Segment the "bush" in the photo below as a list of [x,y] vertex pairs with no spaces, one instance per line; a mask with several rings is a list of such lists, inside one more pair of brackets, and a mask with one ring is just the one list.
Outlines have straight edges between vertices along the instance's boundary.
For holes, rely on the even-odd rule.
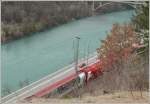
[[145,60],[145,57],[143,57],[137,54],[134,48],[132,48],[132,44],[136,42],[139,42],[139,39],[135,33],[131,25],[127,24],[123,25],[114,24],[112,29],[110,33],[105,40],[102,41],[102,44],[101,48],[97,49],[99,55],[99,59],[102,61],[103,65],[104,74],[101,78],[101,83],[102,84],[98,85],[103,87],[100,87],[108,90],[146,90],[148,89],[148,60]]

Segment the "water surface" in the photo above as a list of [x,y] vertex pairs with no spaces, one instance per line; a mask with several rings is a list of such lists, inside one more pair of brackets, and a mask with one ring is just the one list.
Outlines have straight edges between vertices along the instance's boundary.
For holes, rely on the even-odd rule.
[[[89,48],[90,46],[89,52],[92,53],[96,51],[96,50],[100,45],[100,40],[104,39],[106,36],[106,32],[109,32],[112,26],[112,24],[117,23],[124,23],[129,22],[131,17],[132,17],[133,11],[129,10],[131,11],[128,11],[116,12],[102,15],[90,17],[75,21],[56,27],[48,30],[44,32],[34,33],[36,34],[28,37],[27,37],[2,45],[2,90],[4,90],[4,88],[8,88],[14,91],[18,90],[20,87],[19,82],[27,80],[31,83],[38,80],[43,77],[58,70],[63,67],[73,62],[73,41],[75,36],[79,36],[81,38],[80,41],[80,57],[84,57],[86,53],[85,52],[85,48],[87,51],[87,47],[90,43]],[[3,92],[2,95],[6,95]]]

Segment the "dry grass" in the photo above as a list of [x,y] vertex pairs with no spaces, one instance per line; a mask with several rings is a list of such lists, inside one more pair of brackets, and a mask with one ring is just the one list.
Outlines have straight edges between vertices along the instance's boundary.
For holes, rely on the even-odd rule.
[[118,103],[120,104],[127,103],[134,104],[132,103],[137,104],[148,104],[148,92],[143,92],[143,97],[140,96],[140,92],[138,91],[134,92],[133,93],[134,97],[132,96],[130,92],[120,92],[109,94],[102,95],[96,96],[92,96],[86,95],[80,99],[79,98],[63,99],[50,99],[46,98],[48,99],[43,98],[33,99],[32,101],[28,102],[18,102],[13,104],[114,104]]
[[134,96],[132,96],[130,92],[120,92],[109,94],[102,95],[98,96],[91,96],[93,97],[89,96],[86,96],[82,99],[88,100],[100,102],[104,102],[115,103],[148,103],[148,92],[143,92],[143,96],[141,98],[140,92],[136,92],[138,91],[134,92],[133,93]]

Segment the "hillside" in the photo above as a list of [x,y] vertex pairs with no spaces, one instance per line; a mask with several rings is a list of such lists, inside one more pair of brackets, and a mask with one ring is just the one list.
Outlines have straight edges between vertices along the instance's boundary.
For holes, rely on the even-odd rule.
[[91,96],[87,95],[80,99],[76,98],[62,99],[46,99],[42,98],[38,99],[33,99],[33,100],[28,102],[26,101],[19,101],[11,104],[117,104],[115,103],[120,104],[129,104],[127,103],[134,104],[148,104],[148,94],[147,92],[143,92],[143,96],[141,99],[140,94],[139,92],[134,92],[134,96],[133,98],[129,92],[119,92],[117,93],[110,94],[95,96]]
[[[45,1],[35,2],[29,1],[31,2],[23,1],[3,1],[2,4],[2,14],[1,12],[2,18],[2,25],[1,23],[2,29],[2,35],[1,37],[2,43],[8,42],[8,41],[20,38],[20,37],[27,36],[31,35],[31,33],[43,31],[47,29],[49,29],[55,26],[57,26],[61,24],[67,23],[67,22],[86,17],[94,15],[93,14],[92,8],[93,2],[91,1],[68,1],[64,2],[58,1],[60,2],[54,1]],[[110,8],[108,8],[104,7],[99,9],[94,12],[94,14],[101,14],[110,12],[123,10],[130,9],[131,7],[127,5],[118,3],[113,3],[106,6]],[[95,2],[95,7],[97,7],[100,2]]]

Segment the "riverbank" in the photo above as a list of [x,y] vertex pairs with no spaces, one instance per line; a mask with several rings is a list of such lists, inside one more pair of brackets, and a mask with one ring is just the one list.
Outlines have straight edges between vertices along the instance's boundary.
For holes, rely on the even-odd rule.
[[[2,14],[1,35],[1,42],[4,43],[17,39],[22,38],[20,37],[28,36],[35,32],[41,32],[53,27],[63,24],[86,17],[92,16],[93,14],[92,7],[92,3],[91,1],[87,2],[89,1],[65,2],[56,2],[49,1],[45,2],[2,2]],[[109,7],[110,8],[105,8],[108,6],[98,9],[95,13],[95,15],[99,15],[102,14],[107,13],[124,10],[131,9],[128,5],[124,5],[119,3],[113,3],[108,5]],[[100,2],[95,2],[95,5],[98,5],[99,3]]]
[[[32,33],[34,32],[38,32],[47,30],[47,29],[58,25],[63,24],[72,20],[81,18],[82,17],[88,16],[90,15],[89,10],[89,6],[83,6],[86,4],[81,3],[78,6],[79,2],[74,3],[70,2],[67,3],[69,4],[66,4],[62,2],[21,2],[3,2],[2,5],[2,36],[1,38],[3,43],[20,38],[24,36],[28,36]],[[75,14],[75,11],[79,11],[77,12]]]

